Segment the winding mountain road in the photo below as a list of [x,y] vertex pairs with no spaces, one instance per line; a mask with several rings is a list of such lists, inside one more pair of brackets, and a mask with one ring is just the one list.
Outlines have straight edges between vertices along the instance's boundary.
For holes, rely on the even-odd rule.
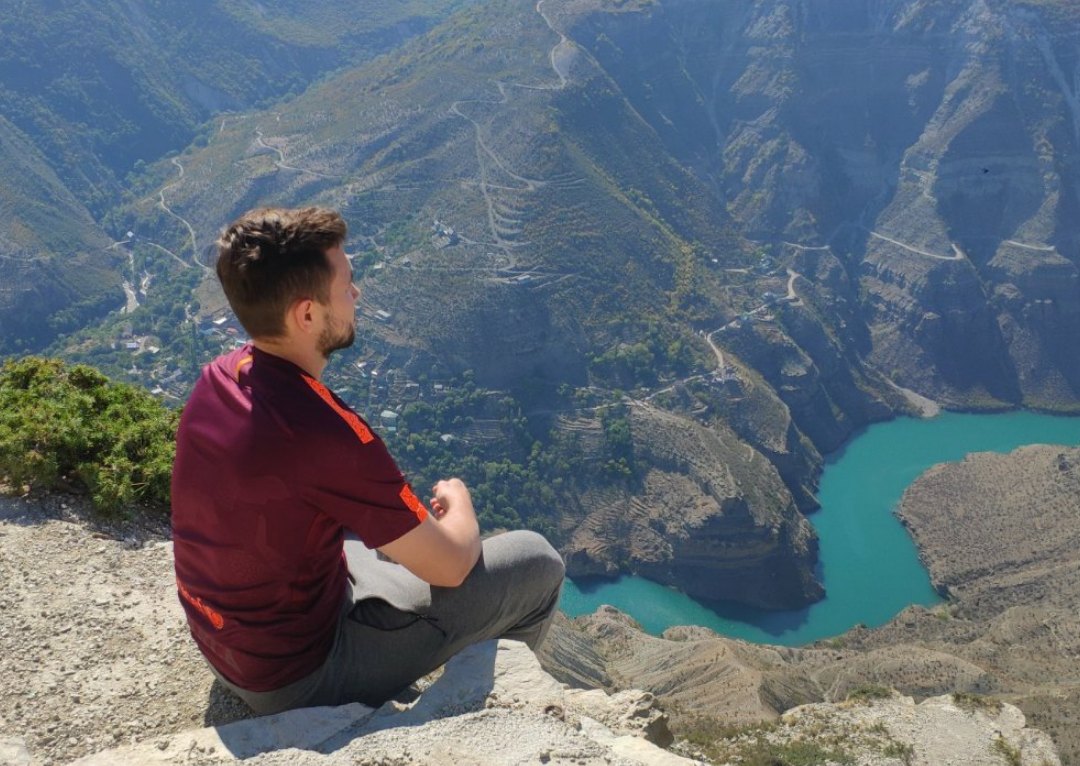
[[[260,127],[255,127],[256,141],[260,147],[276,153],[278,156],[278,160],[274,162],[275,166],[282,170],[293,171],[310,175],[320,178],[335,180],[340,180],[344,176],[326,174],[306,168],[299,167],[286,164],[284,151],[276,146],[266,143],[264,136]],[[277,119],[280,120],[280,114]]]
[[[165,193],[179,185],[185,174],[185,170],[179,159],[173,157],[172,162],[178,169],[178,179],[171,184],[162,188],[159,192],[159,207],[168,214],[181,222],[188,231],[192,255],[192,263],[205,271],[210,272],[209,267],[200,262],[198,258],[197,238],[195,230],[188,220],[179,215],[170,208],[165,199]],[[157,246],[161,249],[180,260],[175,254],[163,247]]]
[[[544,0],[538,0],[534,9],[552,32],[558,35],[559,40],[549,53],[549,62],[558,80],[554,83],[538,85],[519,83],[494,82],[499,94],[499,99],[465,99],[454,101],[449,108],[450,113],[472,124],[479,175],[478,186],[486,207],[488,228],[491,236],[491,242],[470,242],[501,250],[509,263],[500,268],[517,268],[518,262],[513,251],[532,243],[514,240],[522,231],[522,220],[501,212],[498,197],[500,192],[515,194],[530,194],[548,185],[548,180],[526,177],[515,171],[505,159],[489,145],[484,136],[481,123],[467,113],[466,104],[478,104],[497,107],[509,101],[508,87],[530,90],[543,90],[552,91],[564,89],[569,81],[569,62],[574,53],[574,44],[561,32],[557,30],[543,8]],[[521,185],[516,187],[493,179],[496,173]]]
[[957,245],[951,244],[955,254],[950,256],[946,256],[929,252],[897,240],[875,231],[869,230],[870,236],[880,240],[888,242],[908,251],[927,257],[945,261],[962,260],[966,257]]

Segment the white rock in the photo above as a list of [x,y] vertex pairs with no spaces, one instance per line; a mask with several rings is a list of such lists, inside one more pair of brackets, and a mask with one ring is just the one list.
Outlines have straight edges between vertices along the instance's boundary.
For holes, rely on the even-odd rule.
[[12,737],[8,738],[0,738],[0,766],[31,766],[31,758],[24,739],[17,737]]
[[584,692],[568,689],[542,670],[535,656],[523,643],[492,640],[469,648],[448,662],[442,676],[408,709],[389,703],[375,711],[361,705],[306,709],[194,731],[103,752],[78,760],[71,766],[145,766],[188,763],[195,752],[202,763],[225,764],[245,760],[251,766],[342,766],[346,764],[406,761],[417,766],[456,763],[502,766],[521,763],[642,764],[661,766],[686,766],[694,762],[667,752],[644,738],[649,721],[666,729],[652,705],[651,696],[638,692],[609,696],[600,691]]

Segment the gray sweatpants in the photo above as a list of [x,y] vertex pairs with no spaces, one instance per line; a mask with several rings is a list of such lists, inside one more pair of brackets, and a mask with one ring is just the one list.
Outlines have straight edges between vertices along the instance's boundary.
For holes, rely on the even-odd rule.
[[564,572],[562,558],[540,534],[517,530],[485,539],[480,559],[463,584],[455,588],[430,586],[397,564],[383,560],[357,540],[346,540],[345,551],[352,583],[331,651],[323,665],[310,675],[283,688],[268,692],[250,692],[216,676],[260,715],[294,708],[360,702],[376,707],[440,665],[466,646],[492,638],[519,639],[535,649],[544,639],[558,603]]

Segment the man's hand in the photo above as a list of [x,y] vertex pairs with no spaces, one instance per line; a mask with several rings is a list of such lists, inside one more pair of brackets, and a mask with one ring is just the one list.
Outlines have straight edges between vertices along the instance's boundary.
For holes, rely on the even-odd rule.
[[437,482],[432,488],[433,496],[430,501],[432,513],[437,519],[441,519],[451,507],[468,506],[471,510],[472,506],[471,496],[466,486],[462,480],[456,477]]
[[419,526],[392,542],[378,549],[428,583],[439,586],[456,587],[466,578],[479,558],[481,551],[478,526],[469,491],[459,478],[440,480],[432,489],[434,497],[430,501],[432,512]]

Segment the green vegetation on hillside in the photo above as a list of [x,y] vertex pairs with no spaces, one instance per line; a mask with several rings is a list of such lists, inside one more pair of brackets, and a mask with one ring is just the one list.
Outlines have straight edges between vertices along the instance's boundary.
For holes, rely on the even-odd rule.
[[7,361],[0,370],[0,476],[14,488],[86,490],[98,510],[107,515],[130,515],[136,505],[160,510],[167,507],[178,414],[165,408],[157,399],[138,387],[113,383],[93,368],[37,357]]
[[0,51],[0,112],[27,133],[92,210],[108,200],[114,177],[127,171],[137,159],[153,160],[191,140],[197,125],[218,111],[247,108],[301,90],[326,71],[376,55],[430,26],[453,7],[453,0],[433,3],[371,4],[364,12],[351,11],[341,0],[306,3],[299,9],[286,3],[241,4],[224,0],[201,0],[180,5],[165,3],[132,5],[114,0],[93,3],[80,0],[57,5],[9,4],[0,13],[5,42]]

